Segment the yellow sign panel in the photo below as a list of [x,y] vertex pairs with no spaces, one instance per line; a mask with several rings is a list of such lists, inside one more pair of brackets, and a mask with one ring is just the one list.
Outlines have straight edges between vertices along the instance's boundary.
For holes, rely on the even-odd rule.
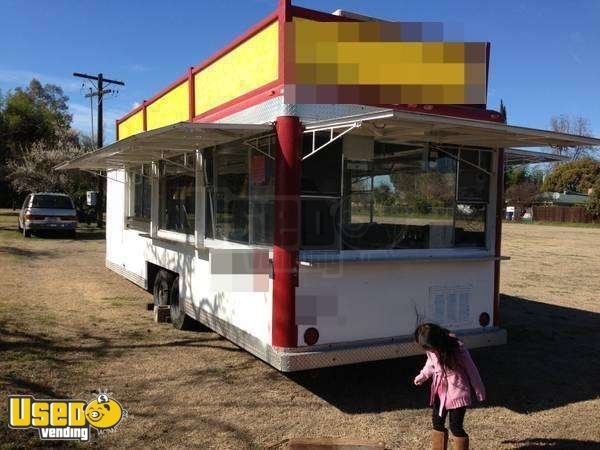
[[278,49],[279,35],[279,29],[278,22],[276,21],[195,75],[195,114],[199,115],[277,79],[278,75],[279,53]]
[[119,124],[118,125],[118,134],[119,140],[124,139],[128,137],[139,133],[143,131],[143,112],[144,111],[140,110]]
[[147,118],[147,131],[176,123],[189,120],[189,86],[187,80],[181,84],[168,92],[147,106],[146,110]]
[[393,104],[397,103],[486,104],[487,62],[487,43],[420,41],[424,33],[415,32],[415,24],[366,22],[320,22],[302,19],[296,19],[286,27],[286,55],[286,103],[352,103]]

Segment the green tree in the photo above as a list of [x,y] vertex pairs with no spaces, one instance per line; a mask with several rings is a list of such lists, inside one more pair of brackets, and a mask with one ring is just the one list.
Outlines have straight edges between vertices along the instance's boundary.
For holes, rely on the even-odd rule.
[[526,182],[541,185],[544,178],[544,172],[539,169],[532,169],[522,166],[515,167],[511,167],[506,170],[504,178],[505,192],[513,186],[519,185]]
[[555,166],[545,179],[542,188],[543,191],[557,192],[572,191],[586,193],[600,178],[600,162],[594,159],[588,157]]
[[49,145],[57,144],[60,139],[64,143],[67,139],[72,145],[77,145],[79,138],[70,128],[73,117],[68,113],[67,97],[59,86],[48,84],[42,85],[38,80],[33,79],[26,88],[18,88],[0,96],[0,205],[6,206],[15,205],[17,194],[7,178],[7,167],[11,161],[21,161],[24,150],[30,148],[34,143],[43,142]]
[[600,216],[600,178],[593,184],[592,191],[585,206],[586,210],[593,216],[598,219]]

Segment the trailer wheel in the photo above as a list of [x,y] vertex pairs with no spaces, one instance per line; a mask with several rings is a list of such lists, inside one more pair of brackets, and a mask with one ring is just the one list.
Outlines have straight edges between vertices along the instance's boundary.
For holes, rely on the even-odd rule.
[[179,278],[177,275],[173,280],[170,291],[170,312],[171,322],[176,329],[181,330],[192,330],[197,328],[197,322],[186,314],[183,302],[181,300],[179,294]]
[[165,306],[169,304],[169,299],[171,287],[173,283],[173,276],[168,272],[164,270],[160,270],[155,278],[153,290],[154,302],[154,306]]

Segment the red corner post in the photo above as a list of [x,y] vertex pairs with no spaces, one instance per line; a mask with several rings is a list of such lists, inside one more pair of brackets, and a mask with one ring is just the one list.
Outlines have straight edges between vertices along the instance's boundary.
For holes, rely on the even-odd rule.
[[497,170],[497,185],[496,208],[495,235],[495,257],[496,257],[494,269],[494,293],[493,316],[493,326],[499,326],[500,314],[500,265],[501,247],[502,225],[504,206],[504,167],[505,163],[504,156],[504,149],[498,149]]
[[298,117],[290,116],[282,116],[277,118],[275,126],[279,144],[276,151],[275,160],[275,211],[273,261],[273,297],[272,320],[272,346],[277,347],[297,347],[297,327],[295,321],[295,290],[298,280],[298,255],[300,236],[300,184],[301,162],[301,143],[302,127]]

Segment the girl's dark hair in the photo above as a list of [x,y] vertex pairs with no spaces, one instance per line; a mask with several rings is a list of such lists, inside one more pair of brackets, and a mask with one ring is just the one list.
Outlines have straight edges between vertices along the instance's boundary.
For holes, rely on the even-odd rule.
[[456,359],[456,355],[459,348],[459,340],[455,337],[450,335],[450,331],[435,324],[431,323],[425,323],[420,325],[415,329],[414,336],[414,341],[426,350],[435,351],[437,354],[443,367],[453,369],[457,367]]

